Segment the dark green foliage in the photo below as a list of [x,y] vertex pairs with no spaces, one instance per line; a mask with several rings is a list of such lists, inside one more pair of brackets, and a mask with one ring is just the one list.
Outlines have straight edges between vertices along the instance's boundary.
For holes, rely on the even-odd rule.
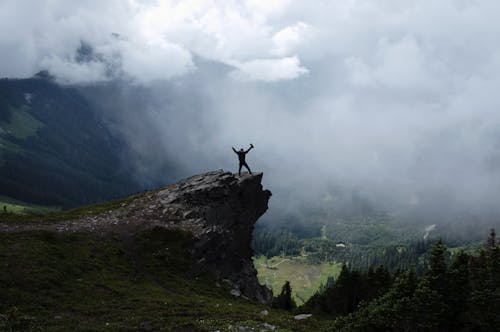
[[455,256],[451,264],[448,269],[447,278],[453,282],[447,284],[447,294],[448,310],[447,319],[451,330],[458,330],[467,324],[467,320],[466,313],[468,309],[468,301],[471,295],[470,274],[469,264],[470,256],[461,251],[455,255]]
[[471,258],[471,282],[470,311],[469,316],[473,326],[485,326],[491,329],[492,331],[500,325],[500,249],[497,242],[495,231],[491,230],[490,234],[486,243],[479,256]]
[[[324,292],[313,297],[305,306],[337,318],[334,325],[336,329],[344,331],[497,331],[500,324],[500,306],[499,277],[500,271],[499,250],[494,231],[492,231],[485,246],[477,257],[460,251],[450,259],[448,251],[441,240],[437,241],[429,255],[427,272],[418,279],[413,269],[399,271],[394,276],[394,282],[389,286],[386,273],[379,272],[376,278],[376,271],[370,270],[359,277],[345,267],[336,283]],[[365,288],[360,294],[370,294],[372,298],[359,302],[359,307],[353,307],[352,302],[356,297],[355,288],[348,283],[355,283],[360,290],[370,284],[365,280],[374,279],[382,281],[382,287],[373,287],[381,290],[378,294]]]
[[10,106],[7,99],[1,94],[0,95],[0,121],[7,122],[11,119],[11,113]]
[[364,280],[362,284],[362,291],[364,299],[368,300],[376,297],[382,294],[391,286],[392,282],[392,278],[390,273],[385,267],[381,265],[374,270],[371,268],[369,268],[367,273],[363,275]]
[[334,284],[327,288],[324,292],[316,294],[303,305],[304,310],[335,317],[348,314],[355,311],[359,304],[363,301],[368,301],[384,293],[389,288],[392,283],[392,279],[388,270],[381,266],[375,270],[371,269],[364,273],[357,270],[351,270],[344,263],[340,274]]
[[[288,229],[271,229],[260,226],[256,227],[252,241],[252,246],[256,255],[263,255],[269,258],[275,256],[296,256],[305,252],[308,262],[316,264],[326,261],[333,262],[348,262],[349,266],[362,270],[375,266],[383,265],[391,271],[408,268],[413,265],[419,275],[425,270],[424,257],[430,246],[430,242],[415,238],[401,239],[399,243],[394,240],[396,232],[389,234],[381,230],[386,228],[373,225],[364,225],[356,224],[356,226],[351,226],[336,225],[347,241],[334,240],[330,238],[338,239],[338,235],[333,236],[309,238],[301,237],[302,233],[297,234]],[[378,231],[378,235],[370,242],[367,236],[354,235],[350,233],[361,233],[366,232],[371,235],[374,230]],[[324,231],[328,234],[328,228]],[[388,234],[385,238],[383,234]]]
[[[260,330],[265,321],[282,330],[306,331],[321,330],[321,323],[313,319],[306,322],[296,323],[289,313],[264,306],[230,295],[230,289],[209,275],[191,273],[191,267],[194,263],[191,257],[192,236],[176,229],[155,228],[135,234],[114,237],[85,233],[55,233],[44,231],[36,231],[13,233],[0,233],[0,331],[195,331],[235,330],[228,326],[251,326],[253,330]],[[260,314],[263,310],[269,311],[265,317]]]
[[289,311],[291,311],[296,308],[296,304],[292,297],[292,290],[289,281],[286,281],[282,288],[280,295],[279,295],[273,299],[273,307]]
[[430,253],[429,264],[429,269],[427,273],[427,276],[431,284],[432,288],[437,290],[444,289],[446,285],[446,275],[447,269],[446,258],[447,248],[443,243],[441,239],[439,239],[434,246]]
[[185,253],[189,253],[192,246],[192,239],[189,233],[175,232],[162,228],[157,227],[149,231],[141,233],[133,237],[130,250],[132,258],[136,267],[144,273],[152,274],[156,280],[163,280],[172,275],[180,275],[188,273],[191,267],[191,257]]
[[252,238],[252,247],[257,255],[263,255],[267,257],[278,256],[294,256],[300,254],[301,244],[298,238],[293,233],[288,230],[281,230],[273,232],[259,229],[259,231],[255,232]]
[[324,292],[334,284],[335,280],[333,276],[328,276],[325,284],[321,284],[317,292],[319,293],[323,293]]

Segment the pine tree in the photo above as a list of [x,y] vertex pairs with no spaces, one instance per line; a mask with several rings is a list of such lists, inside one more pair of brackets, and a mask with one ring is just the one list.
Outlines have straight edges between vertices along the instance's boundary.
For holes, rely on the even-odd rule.
[[455,255],[454,259],[448,270],[448,292],[446,301],[449,309],[447,315],[447,319],[450,330],[455,331],[462,329],[466,324],[467,319],[466,315],[469,305],[469,299],[471,290],[469,268],[469,256],[462,251]]
[[446,257],[447,249],[440,238],[433,247],[430,254],[429,261],[429,269],[427,273],[427,276],[429,280],[429,287],[434,290],[440,293],[446,292],[445,291],[447,283],[447,276],[446,274],[447,270]]
[[498,313],[500,309],[500,257],[499,248],[497,244],[495,231],[492,229],[484,247],[478,257],[474,257],[471,262],[472,288],[470,299],[470,305],[469,320],[475,329],[486,330],[493,330],[500,326],[500,317]]
[[292,289],[290,285],[289,281],[286,281],[282,288],[280,295],[275,298],[273,302],[274,307],[290,311],[296,308],[296,304],[292,297]]

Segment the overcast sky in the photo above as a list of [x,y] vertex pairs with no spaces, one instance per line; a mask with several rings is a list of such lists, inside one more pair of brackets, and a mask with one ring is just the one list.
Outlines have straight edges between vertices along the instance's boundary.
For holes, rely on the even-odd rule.
[[[500,213],[500,42],[500,2],[496,0],[394,0],[292,1],[282,0],[214,1],[94,0],[84,1],[46,0],[0,0],[0,77],[28,77],[46,68],[63,84],[87,85],[119,79],[133,88],[149,89],[155,98],[141,109],[124,109],[122,123],[130,140],[150,164],[172,156],[189,172],[218,168],[235,169],[236,160],[230,146],[245,147],[251,142],[257,147],[248,156],[249,166],[265,172],[267,186],[282,193],[282,204],[286,206],[306,197],[319,197],[327,204],[336,201],[338,190],[364,197],[383,209],[398,211],[427,211],[440,216],[448,211],[477,213]],[[202,70],[199,59],[225,65],[224,70]],[[82,45],[92,50],[85,58]]]

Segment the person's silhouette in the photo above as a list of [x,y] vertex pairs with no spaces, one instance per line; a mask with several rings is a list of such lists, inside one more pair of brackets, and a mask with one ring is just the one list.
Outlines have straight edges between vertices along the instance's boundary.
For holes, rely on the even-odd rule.
[[239,161],[239,169],[238,173],[240,177],[241,175],[241,170],[243,166],[248,170],[251,175],[252,173],[249,167],[246,162],[245,157],[248,152],[255,147],[251,144],[250,143],[250,148],[245,151],[244,151],[242,147],[238,152],[233,146],[232,148],[234,152],[238,155]]

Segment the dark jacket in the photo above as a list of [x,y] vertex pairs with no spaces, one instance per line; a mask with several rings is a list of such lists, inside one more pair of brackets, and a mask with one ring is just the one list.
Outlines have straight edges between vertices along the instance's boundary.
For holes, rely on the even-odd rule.
[[251,147],[245,151],[237,151],[233,146],[233,151],[238,155],[239,161],[240,164],[244,164],[246,163],[245,158],[246,154],[253,148]]

